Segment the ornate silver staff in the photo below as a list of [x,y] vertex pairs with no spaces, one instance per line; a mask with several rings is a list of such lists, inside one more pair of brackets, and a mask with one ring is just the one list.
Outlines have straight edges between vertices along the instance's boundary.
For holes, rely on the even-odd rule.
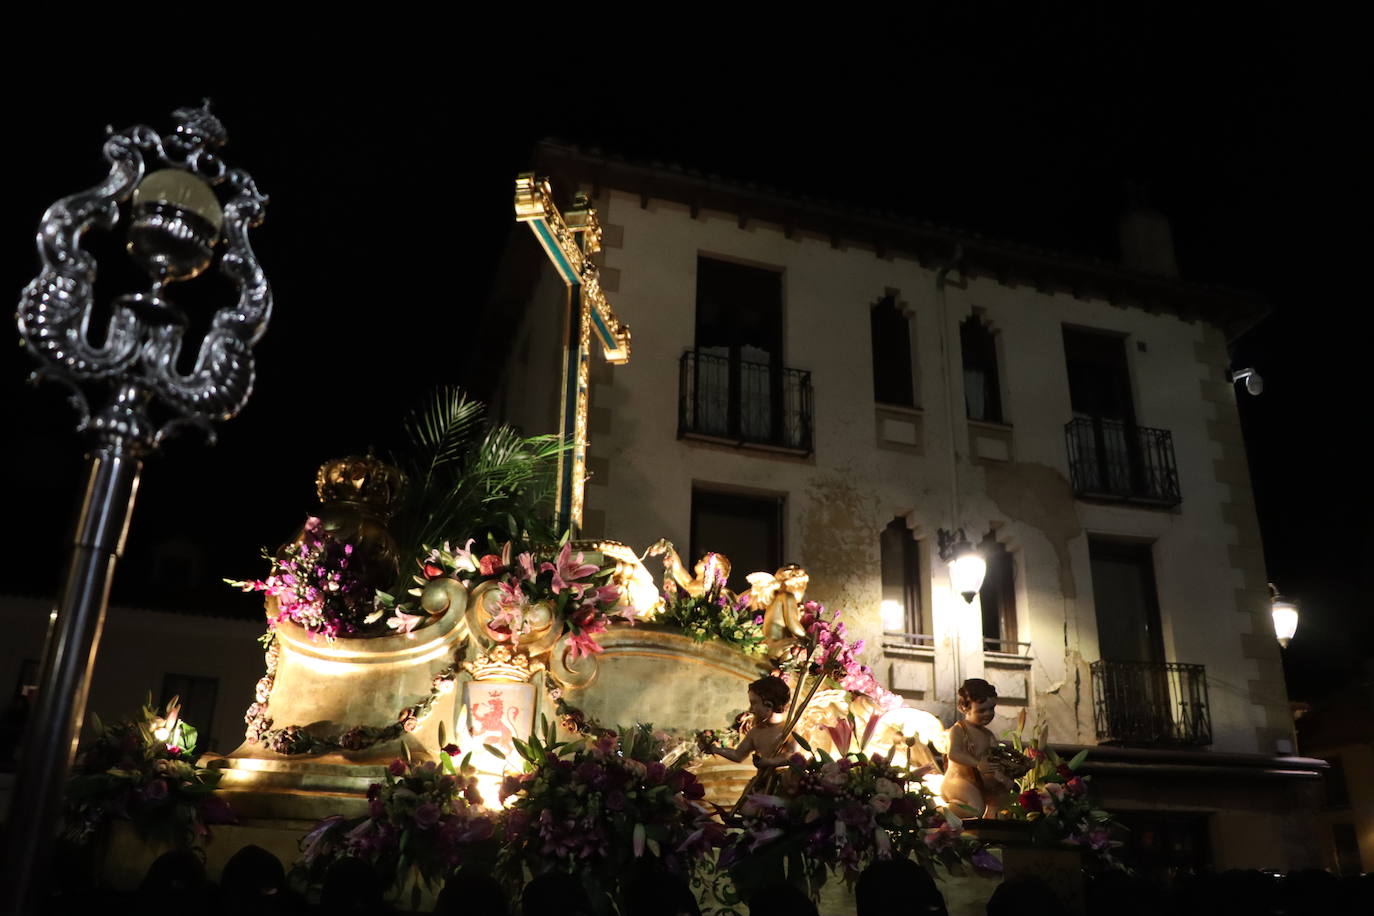
[[[40,364],[33,377],[63,383],[80,415],[79,429],[93,433],[88,480],[70,551],[65,580],[47,635],[40,687],[28,721],[9,819],[0,883],[7,912],[24,912],[35,879],[43,881],[67,775],[75,754],[114,568],[124,545],[144,456],[180,427],[197,426],[213,441],[211,422],[233,418],[250,397],[254,374],[251,348],[267,329],[272,300],[269,286],[249,244],[248,230],[262,221],[267,201],[246,171],[227,167],[217,153],[228,137],[207,103],[173,112],[175,131],[164,138],[146,125],[109,133],[102,149],[111,171],[99,185],[56,201],[43,215],[36,242],[43,269],[21,294],[16,317],[23,342]],[[127,252],[152,278],[149,289],[114,299],[103,343],[91,344],[96,261],[80,244],[88,228],[113,229],[122,219],[127,225]],[[217,310],[189,374],[177,369],[187,317],[166,294],[173,283],[192,280],[215,262],[238,291],[238,301]],[[105,395],[104,407],[92,412],[88,390]]]

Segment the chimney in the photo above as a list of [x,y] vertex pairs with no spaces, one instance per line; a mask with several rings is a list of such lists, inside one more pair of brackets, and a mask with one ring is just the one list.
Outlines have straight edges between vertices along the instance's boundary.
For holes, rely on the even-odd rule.
[[1128,269],[1170,277],[1178,277],[1178,272],[1171,228],[1168,218],[1149,204],[1143,185],[1135,182],[1127,182],[1127,204],[1118,222],[1121,264]]

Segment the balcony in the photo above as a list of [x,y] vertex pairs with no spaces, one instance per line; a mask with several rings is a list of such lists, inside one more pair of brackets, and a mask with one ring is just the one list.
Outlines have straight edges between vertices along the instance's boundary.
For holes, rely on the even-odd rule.
[[1094,718],[1098,743],[1119,745],[1188,747],[1211,745],[1212,735],[1204,665],[1174,663],[1103,661],[1091,664]]
[[810,372],[689,351],[680,360],[679,437],[783,452],[802,456],[812,453],[812,392]]
[[1141,504],[1162,508],[1172,508],[1182,503],[1171,431],[1138,426],[1117,420],[1092,417],[1073,419],[1065,427],[1072,487],[1076,498]]

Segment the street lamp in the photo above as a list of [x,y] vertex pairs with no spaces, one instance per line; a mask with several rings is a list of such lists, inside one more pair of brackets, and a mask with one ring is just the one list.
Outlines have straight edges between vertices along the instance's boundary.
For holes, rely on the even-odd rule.
[[[229,168],[218,155],[228,136],[207,103],[174,111],[175,131],[165,137],[143,125],[108,134],[102,149],[111,171],[100,184],[56,201],[41,218],[37,241],[42,270],[22,291],[16,313],[22,342],[40,365],[33,377],[64,384],[80,414],[79,429],[93,434],[86,489],[70,548],[64,583],[49,626],[39,689],[29,718],[16,777],[0,874],[0,911],[29,912],[34,882],[42,881],[68,773],[75,754],[114,568],[123,550],[143,461],[168,436],[191,426],[213,439],[212,422],[233,418],[250,398],[254,375],[252,347],[265,332],[272,305],[271,289],[248,241],[248,230],[262,222],[267,201],[246,171]],[[81,246],[84,234],[92,228],[113,229],[122,219],[127,227],[127,253],[151,278],[147,290],[114,297],[100,344],[94,344],[96,259]],[[189,374],[178,369],[188,316],[166,294],[170,285],[191,280],[216,263],[239,297],[216,311]],[[105,404],[92,411],[88,388]]]
[[949,565],[951,583],[955,591],[962,595],[965,601],[971,604],[980,589],[986,573],[986,561],[967,539],[961,528],[954,532],[944,529],[938,529],[937,535],[939,554],[940,558]]
[[1287,648],[1297,628],[1299,616],[1298,607],[1295,603],[1283,597],[1272,582],[1268,584],[1271,591],[1271,612],[1276,637],[1281,647]]

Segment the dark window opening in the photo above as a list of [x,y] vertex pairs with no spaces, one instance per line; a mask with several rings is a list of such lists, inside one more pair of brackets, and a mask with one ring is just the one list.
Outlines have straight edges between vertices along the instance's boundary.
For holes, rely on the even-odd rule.
[[1349,793],[1342,760],[1339,756],[1327,758],[1328,768],[1323,772],[1322,777],[1326,807],[1348,807],[1350,803]]
[[1093,594],[1098,628],[1099,653],[1101,658],[1112,661],[1163,662],[1164,656],[1161,627],[1150,545],[1089,539]]
[[1343,877],[1354,877],[1362,874],[1363,868],[1355,826],[1349,823],[1332,824],[1332,830],[1335,853],[1337,874]]
[[1010,552],[989,533],[978,547],[988,565],[979,595],[982,612],[984,643],[987,651],[1016,653],[1018,647],[1014,561]]
[[960,335],[966,409],[968,419],[1002,423],[1003,419],[995,335],[975,313],[960,325]]
[[900,516],[891,521],[880,536],[881,602],[880,611],[885,632],[914,635],[930,633],[924,614],[922,597],[921,546]]
[[700,394],[695,409],[696,432],[762,442],[783,442],[786,401],[782,347],[782,273],[699,256],[698,261],[695,342],[695,383]]
[[1209,837],[1208,815],[1200,813],[1162,813],[1150,811],[1118,811],[1115,819],[1127,829],[1117,838],[1124,843],[1123,854],[1144,877],[1166,884],[1178,873],[1200,874],[1213,865]]
[[691,538],[690,559],[684,556],[683,561],[693,565],[707,551],[722,554],[730,560],[731,571],[728,587],[738,593],[748,589],[747,574],[758,571],[773,573],[782,566],[782,497],[761,497],[694,489],[692,498]]
[[915,401],[912,366],[910,322],[906,314],[898,307],[894,296],[888,295],[872,308],[870,316],[875,400],[879,403],[899,406],[914,407]]
[[164,675],[160,704],[161,709],[173,697],[179,697],[181,710],[180,719],[197,729],[197,751],[202,752],[217,748],[217,739],[213,732],[214,716],[218,687],[218,678],[171,673]]
[[1124,337],[1064,327],[1063,337],[1072,409],[1075,417],[1102,418],[1134,425],[1135,419]]

